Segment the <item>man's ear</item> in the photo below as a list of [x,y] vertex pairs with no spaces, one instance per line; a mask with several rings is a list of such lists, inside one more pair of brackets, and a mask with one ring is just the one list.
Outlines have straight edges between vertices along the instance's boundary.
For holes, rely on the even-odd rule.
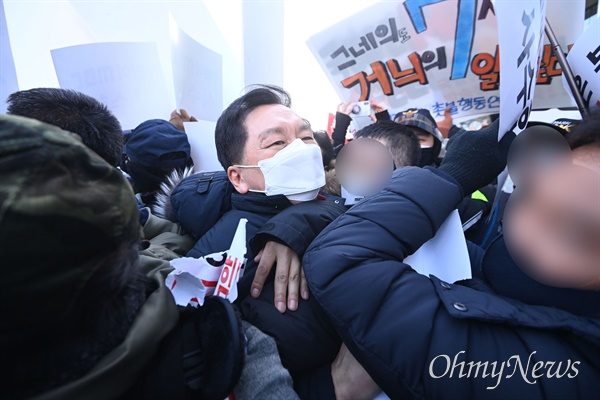
[[230,181],[238,193],[242,194],[246,194],[249,189],[247,184],[241,174],[241,170],[239,167],[231,166],[227,170],[227,174]]

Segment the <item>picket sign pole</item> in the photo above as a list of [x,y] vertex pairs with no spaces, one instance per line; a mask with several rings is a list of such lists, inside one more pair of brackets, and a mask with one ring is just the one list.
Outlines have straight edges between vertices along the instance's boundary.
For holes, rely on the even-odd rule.
[[588,113],[584,105],[582,96],[577,87],[572,70],[553,31],[547,18],[546,17],[545,32],[552,47],[553,54],[556,56],[570,89],[578,108],[583,119]]

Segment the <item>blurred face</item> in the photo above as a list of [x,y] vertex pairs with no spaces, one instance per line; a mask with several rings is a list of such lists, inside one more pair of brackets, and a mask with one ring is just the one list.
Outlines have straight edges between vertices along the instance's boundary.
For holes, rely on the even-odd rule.
[[[272,157],[295,140],[300,139],[309,144],[317,144],[309,124],[290,109],[282,105],[264,105],[258,107],[249,113],[245,121],[245,128],[248,134],[241,165],[256,166],[259,161]],[[227,171],[230,180],[239,193],[244,194],[251,190],[265,190],[264,176],[259,168],[242,168],[235,166],[230,166]]]
[[431,134],[421,129],[417,128],[416,127],[415,131],[421,147],[432,147],[434,144],[434,136]]
[[338,155],[336,162],[336,175],[340,183],[345,189],[354,194],[364,196],[372,195],[382,190],[391,177],[393,170],[393,162],[391,154],[384,144],[385,140],[377,140],[369,138],[359,138],[349,143],[343,147]]
[[505,240],[511,255],[531,276],[541,282],[551,286],[587,289],[600,289],[600,147],[584,146],[573,151],[573,165],[555,167],[539,174],[527,187],[525,193],[514,201],[508,202],[505,218]]

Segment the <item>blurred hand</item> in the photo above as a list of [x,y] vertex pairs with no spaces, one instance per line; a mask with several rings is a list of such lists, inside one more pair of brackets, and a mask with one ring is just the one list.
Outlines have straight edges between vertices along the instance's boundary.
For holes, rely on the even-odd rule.
[[364,399],[374,399],[381,391],[381,390],[363,367],[354,357],[343,343],[336,358],[331,365],[331,373],[335,391],[336,399],[341,400]]
[[259,264],[253,281],[251,287],[251,295],[255,298],[259,296],[264,286],[266,280],[274,264],[277,264],[276,269],[274,287],[274,303],[276,308],[283,314],[286,310],[286,291],[287,293],[287,308],[291,311],[295,311],[298,306],[298,293],[300,292],[303,299],[308,299],[309,295],[309,291],[305,275],[302,269],[300,260],[295,252],[290,248],[282,244],[270,240],[254,259]]
[[376,114],[378,113],[386,110],[387,109],[374,100],[371,100],[370,102],[372,111]]
[[184,126],[184,122],[199,122],[195,117],[189,115],[185,109],[180,109],[179,114],[176,109],[172,111],[169,122],[175,126],[179,129],[185,132]]
[[447,107],[444,112],[444,119],[440,121],[436,121],[438,129],[439,129],[443,137],[447,139],[449,132],[453,125],[453,119],[451,115],[451,108]]
[[343,102],[339,104],[337,108],[337,112],[344,113],[342,114],[348,115],[351,113],[353,106],[355,102],[349,101],[351,102]]

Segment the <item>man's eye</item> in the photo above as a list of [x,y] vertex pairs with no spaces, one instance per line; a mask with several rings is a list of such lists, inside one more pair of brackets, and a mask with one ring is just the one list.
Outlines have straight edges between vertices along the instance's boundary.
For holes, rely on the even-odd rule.
[[304,141],[315,141],[314,137],[308,136],[301,139]]
[[285,142],[280,140],[275,142],[274,142],[267,146],[267,148],[269,148],[275,146],[280,146],[285,144]]

